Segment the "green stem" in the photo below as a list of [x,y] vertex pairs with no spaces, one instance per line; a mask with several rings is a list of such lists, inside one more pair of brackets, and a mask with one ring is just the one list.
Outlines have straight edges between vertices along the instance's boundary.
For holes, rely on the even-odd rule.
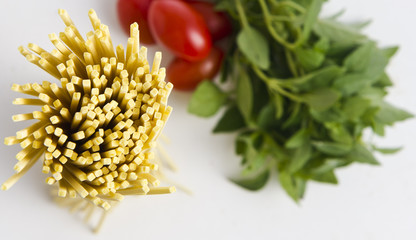
[[302,99],[298,97],[298,96],[287,91],[283,88],[281,86],[283,80],[275,78],[270,78],[267,76],[259,69],[255,66],[253,65],[252,67],[257,76],[261,78],[271,90],[275,91],[280,94],[289,98],[294,101],[300,102],[303,100]]
[[290,7],[300,12],[301,13],[305,13],[306,11],[306,9],[302,6],[294,2],[290,1],[283,1],[278,3],[280,4],[278,5],[286,6]]
[[279,85],[274,82],[268,86],[272,89],[277,91],[276,92],[281,94],[281,95],[285,96],[290,99],[294,101],[301,102],[302,102],[302,99],[296,95],[289,92],[285,90]]
[[263,12],[265,22],[268,30],[271,36],[278,42],[282,45],[292,50],[293,49],[297,47],[301,42],[302,39],[299,35],[297,41],[293,43],[291,43],[287,42],[285,39],[280,36],[274,28],[272,24],[273,20],[273,16],[271,15],[269,11],[266,3],[265,0],[258,0]]
[[253,65],[252,66],[252,67],[257,76],[261,78],[261,79],[267,83],[270,81],[272,81],[276,82],[280,84],[283,84],[285,80],[276,78],[270,78],[263,73],[257,66]]
[[258,0],[262,9],[264,15],[264,19],[266,23],[268,30],[274,39],[284,46],[289,47],[290,45],[290,44],[286,42],[286,40],[281,37],[273,28],[272,23],[271,24],[272,19],[269,12],[266,4],[264,0]]
[[297,70],[296,65],[293,59],[291,52],[287,49],[285,49],[285,54],[288,64],[290,70],[295,78],[296,78],[300,75],[299,74]]
[[235,0],[235,2],[238,14],[239,14],[240,18],[243,28],[250,27],[249,23],[247,19],[247,17],[244,11],[244,9],[242,5],[240,0]]
[[287,16],[271,16],[272,21],[287,22],[293,22],[293,18],[291,18]]

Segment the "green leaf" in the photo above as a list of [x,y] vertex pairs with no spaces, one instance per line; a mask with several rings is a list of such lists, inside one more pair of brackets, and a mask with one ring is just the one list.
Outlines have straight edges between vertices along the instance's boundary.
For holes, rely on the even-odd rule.
[[330,155],[339,156],[346,154],[351,151],[352,147],[350,144],[341,143],[333,142],[314,141],[313,143],[312,141],[313,146],[317,148],[320,152],[325,153]]
[[351,44],[358,44],[362,43],[367,40],[367,36],[363,35],[353,28],[341,23],[328,19],[324,19],[316,22],[313,29],[318,36],[327,38],[333,42]]
[[344,121],[346,117],[345,116],[343,112],[338,108],[334,107],[324,111],[319,111],[312,109],[311,108],[310,113],[315,120],[322,123],[329,122],[340,122]]
[[342,64],[346,67],[349,72],[363,72],[367,68],[370,63],[371,55],[374,49],[375,49],[375,45],[374,42],[368,42],[357,49],[346,58],[345,57],[344,64]]
[[240,69],[240,72],[239,77],[237,81],[237,104],[240,111],[246,120],[246,122],[250,122],[251,118],[252,109],[253,103],[253,91],[251,81],[248,74],[242,69]]
[[327,18],[329,20],[336,20],[343,15],[346,11],[345,9],[342,9],[340,10],[336,13]]
[[310,33],[317,20],[319,14],[322,6],[323,1],[321,0],[312,0],[312,1],[307,10],[305,14],[304,24],[303,29],[302,36],[305,42],[306,41],[310,38],[309,37]]
[[215,127],[213,131],[215,133],[228,132],[235,131],[244,127],[245,126],[245,122],[243,117],[240,112],[237,106],[233,105],[234,106],[229,107],[219,121]]
[[330,44],[328,39],[326,38],[320,38],[319,41],[317,41],[314,45],[313,49],[316,51],[323,53],[326,53],[330,47]]
[[381,85],[382,88],[389,87],[389,86],[393,86],[393,83],[390,78],[386,73],[383,73],[379,80],[377,81],[377,85]]
[[279,161],[283,161],[290,158],[290,154],[288,150],[282,146],[280,146],[278,142],[275,141],[270,135],[271,134],[264,134],[264,138],[263,149],[269,153],[270,153],[270,157],[274,158],[274,160]]
[[325,127],[329,130],[329,133],[332,139],[337,142],[342,143],[349,145],[351,145],[353,140],[351,136],[351,135],[343,124],[339,123],[331,122],[333,123],[325,123]]
[[372,153],[364,146],[360,144],[356,144],[352,150],[346,157],[348,160],[356,162],[365,163],[376,165],[379,165],[379,163],[374,157]]
[[244,144],[239,147],[241,149],[236,149],[239,151],[244,150],[242,151],[244,162],[242,163],[246,166],[242,172],[243,175],[247,176],[256,173],[265,167],[267,157],[269,153],[268,150],[264,146],[264,135],[258,132],[253,132],[255,133],[239,136],[239,140]]
[[345,71],[346,70],[335,65],[331,65],[314,71],[302,77],[296,79],[292,79],[291,82],[295,84],[297,88],[301,91],[309,91],[315,89],[325,88],[332,85],[332,82],[337,78],[342,75]]
[[321,175],[326,173],[326,172],[334,170],[334,169],[348,165],[351,162],[342,158],[328,158],[330,159],[325,159],[323,163],[316,167],[314,167],[308,170],[308,172],[312,175]]
[[275,108],[273,104],[270,103],[261,109],[263,110],[261,110],[257,120],[257,125],[262,129],[266,130],[276,125],[275,110]]
[[312,152],[312,148],[309,142],[307,142],[295,150],[293,156],[292,154],[292,158],[289,163],[288,169],[290,173],[294,173],[299,170],[307,163],[311,156]]
[[340,96],[338,92],[332,89],[326,88],[322,89],[320,89],[301,95],[302,100],[312,108],[318,111],[323,111],[329,108],[337,101]]
[[366,27],[372,22],[371,20],[367,20],[367,21],[356,22],[348,25],[355,29],[360,30],[364,29]]
[[391,125],[398,121],[402,121],[413,117],[413,115],[409,113],[408,112],[395,107],[392,105],[385,102],[383,102],[380,106],[380,110],[377,112],[376,116],[376,120],[381,123],[388,125]]
[[347,74],[336,79],[334,83],[334,87],[343,93],[343,95],[347,95],[347,96],[357,92],[365,87],[370,86],[373,80],[373,79],[368,77],[365,75],[361,73],[355,74],[357,73],[350,73],[352,74]]
[[302,179],[294,176],[284,171],[279,171],[279,181],[281,185],[283,188],[292,199],[297,202],[302,198],[305,190],[306,182]]
[[314,70],[322,65],[323,62],[325,58],[324,54],[320,52],[310,49],[297,48],[294,52],[300,64],[305,70],[310,71]]
[[392,148],[381,148],[373,146],[373,150],[374,150],[381,153],[386,154],[394,154],[400,151],[401,149],[402,151],[402,147]]
[[309,136],[308,132],[305,128],[301,128],[286,141],[285,146],[285,147],[290,149],[297,148],[303,145],[304,145],[305,142],[309,140]]
[[360,97],[356,96],[358,97],[352,97],[347,99],[343,106],[343,110],[348,119],[352,121],[357,121],[370,105],[371,104],[370,100]]
[[388,58],[390,59],[390,58],[394,56],[399,49],[399,47],[398,46],[394,46],[392,47],[388,47],[381,49],[382,53]]
[[269,178],[269,169],[267,169],[265,170],[256,176],[252,178],[248,178],[236,180],[230,180],[232,181],[238,185],[246,189],[251,190],[253,191],[258,190],[265,186],[266,183]]
[[369,78],[375,80],[379,79],[384,73],[387,65],[389,61],[389,59],[386,55],[382,50],[378,48],[374,48],[372,54],[371,52],[370,62],[367,68],[365,69],[364,74]]
[[312,179],[319,182],[334,184],[338,184],[338,181],[335,174],[333,170],[331,170],[321,174],[312,175],[311,179]]
[[270,65],[269,54],[269,47],[268,43],[266,39],[261,32],[252,27],[244,27],[240,32],[237,37],[237,43],[241,52],[245,55],[250,62],[255,65],[264,70],[268,69]]
[[235,151],[237,155],[241,155],[245,153],[247,151],[247,147],[250,143],[251,141],[250,137],[247,133],[243,132],[238,135],[235,142]]
[[358,93],[358,95],[365,99],[369,100],[370,102],[370,106],[378,106],[383,102],[383,98],[386,96],[387,92],[384,90],[379,88],[371,87],[361,89]]
[[219,109],[225,102],[228,94],[223,93],[215,84],[209,81],[204,81],[199,84],[192,96],[190,102],[188,106],[188,112],[201,117],[209,117],[215,114]]

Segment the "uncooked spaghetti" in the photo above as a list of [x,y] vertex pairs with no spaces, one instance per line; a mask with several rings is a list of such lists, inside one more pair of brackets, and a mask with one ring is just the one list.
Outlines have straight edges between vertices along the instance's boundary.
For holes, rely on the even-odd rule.
[[14,84],[11,89],[33,98],[17,98],[13,103],[17,105],[31,105],[42,106],[38,111],[13,116],[13,121],[36,120],[34,124],[17,132],[15,136],[5,138],[5,145],[20,144],[22,149],[16,156],[18,161],[14,168],[16,173],[0,187],[5,191],[14,185],[34,164],[39,158],[43,157],[42,172],[49,175],[46,180],[49,185],[57,185],[57,196],[67,199],[80,197],[108,211],[112,202],[122,200],[124,195],[164,194],[175,191],[175,187],[159,187],[160,182],[156,176],[158,169],[152,149],[172,110],[166,103],[173,86],[165,81],[165,68],[160,68],[161,52],[156,53],[151,68],[147,59],[147,48],[139,46],[139,29],[136,23],[132,24],[126,50],[121,44],[114,49],[108,26],[102,24],[93,10],[89,10],[89,17],[94,30],[87,33],[86,38],[82,37],[65,10],[59,10],[59,14],[66,26],[64,32],[49,35],[50,40],[56,48],[49,53],[35,44],[28,44],[27,48],[19,46],[19,51],[30,62],[41,68],[57,79],[56,83],[45,81],[41,83]]

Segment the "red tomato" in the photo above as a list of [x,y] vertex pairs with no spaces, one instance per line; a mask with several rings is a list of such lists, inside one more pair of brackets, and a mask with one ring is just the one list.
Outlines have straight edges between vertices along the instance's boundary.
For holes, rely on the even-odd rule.
[[167,48],[178,57],[191,61],[196,61],[201,60],[208,56],[212,46],[212,40],[204,20],[200,14],[186,3],[181,1],[166,1],[153,1],[149,10],[148,20],[151,31],[157,42]]
[[141,43],[148,44],[154,44],[155,42],[149,29],[148,22],[147,20],[149,7],[152,0],[118,0],[117,6],[118,16],[123,29],[130,36],[130,25],[135,22],[137,22],[139,26],[140,34],[140,39]]
[[187,1],[190,5],[202,15],[206,23],[213,40],[216,41],[220,40],[228,36],[232,31],[232,27],[229,19],[227,15],[223,12],[219,12],[214,9],[215,5],[209,2],[191,1]]
[[200,82],[205,79],[211,79],[215,77],[220,68],[224,54],[219,48],[213,47],[209,55],[204,59],[200,61],[195,62],[191,62],[180,58],[175,58],[170,64],[167,69],[167,80],[171,82],[174,86],[174,89],[183,90],[193,90],[198,84]]

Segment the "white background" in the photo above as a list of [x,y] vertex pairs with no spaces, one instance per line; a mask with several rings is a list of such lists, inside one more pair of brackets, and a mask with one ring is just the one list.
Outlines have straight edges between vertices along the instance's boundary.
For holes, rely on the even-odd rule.
[[[415,145],[416,119],[401,123],[388,130],[386,138],[377,140],[382,146],[404,146],[404,150],[393,156],[377,156],[382,165],[378,167],[357,164],[337,171],[340,184],[336,186],[313,183],[308,184],[305,198],[298,206],[283,192],[276,179],[272,179],[264,189],[258,192],[248,192],[229,182],[226,178],[238,175],[239,158],[234,155],[233,136],[210,134],[217,119],[200,119],[186,113],[186,107],[190,94],[174,92],[169,100],[175,110],[164,132],[172,141],[167,150],[180,167],[180,171],[169,176],[191,189],[194,194],[190,196],[180,191],[170,195],[127,198],[110,214],[99,235],[93,235],[80,216],[74,215],[52,203],[49,194],[49,187],[44,183],[45,175],[41,173],[41,165],[37,164],[9,191],[0,193],[0,239],[106,239],[324,239],[370,239],[379,240],[399,239],[404,240],[416,239],[416,150]],[[87,14],[89,8],[94,8],[104,24],[109,25],[113,38],[113,42],[126,44],[126,38],[118,24],[114,1],[108,0],[83,1],[43,0],[32,1],[0,0],[0,69],[2,73],[0,81],[0,138],[11,136],[25,124],[13,124],[10,115],[28,112],[25,108],[11,105],[13,98],[20,96],[9,89],[13,83],[37,82],[54,79],[35,66],[27,62],[16,49],[20,45],[34,42],[48,50],[53,49],[46,34],[63,31],[64,26],[57,13],[58,8],[65,8],[83,34],[91,29]],[[348,1],[332,0],[325,7],[326,13],[335,12],[343,8],[347,9],[345,20],[360,20],[373,19],[373,23],[364,31],[384,46],[396,44],[400,45],[400,50],[388,68],[395,84],[387,98],[394,104],[416,113],[415,99],[416,81],[415,77],[416,35],[414,25],[416,21],[416,2],[409,0],[352,0]],[[18,147],[7,147],[0,143],[0,183],[13,174],[13,168]]]

